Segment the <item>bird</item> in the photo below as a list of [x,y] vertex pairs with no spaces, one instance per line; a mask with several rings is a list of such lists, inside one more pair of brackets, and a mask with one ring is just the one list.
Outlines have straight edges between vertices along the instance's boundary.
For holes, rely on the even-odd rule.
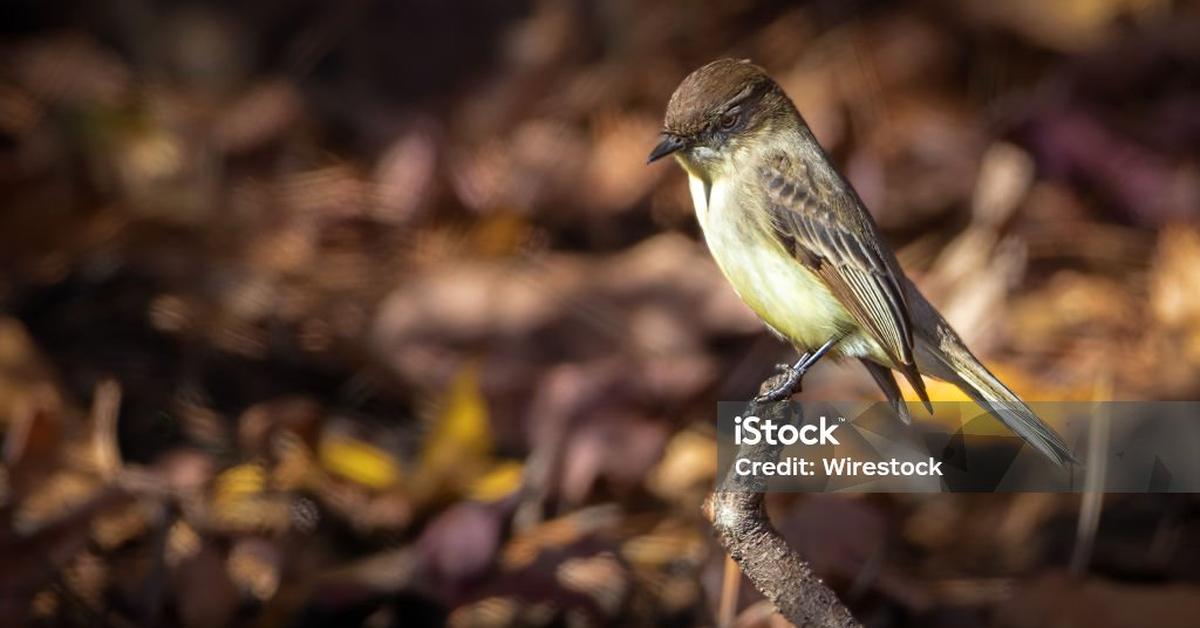
[[748,60],[726,59],[710,62],[684,78],[668,102],[661,134],[646,163],[672,155],[687,175],[695,213],[711,256],[743,302],[751,308],[773,333],[793,345],[801,355],[794,365],[781,365],[786,375],[774,391],[793,389],[807,371],[823,357],[859,359],[901,419],[910,424],[912,418],[893,373],[899,372],[910,384],[928,411],[933,412],[922,376],[949,381],[1059,467],[1077,462],[1059,435],[976,358],[946,320],[907,277],[859,195],[836,168],[789,97],[764,69]]

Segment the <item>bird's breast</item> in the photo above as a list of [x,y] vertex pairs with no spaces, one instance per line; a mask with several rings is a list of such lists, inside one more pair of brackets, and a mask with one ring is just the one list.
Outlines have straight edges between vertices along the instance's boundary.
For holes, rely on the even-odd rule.
[[[690,176],[690,184],[697,217],[712,255],[725,276],[740,297],[767,325],[802,349],[815,349],[833,336],[849,333],[844,350],[862,345],[856,333],[857,324],[820,278],[801,264],[781,246],[765,220],[758,220],[755,211],[766,212],[766,206],[758,206],[720,178],[709,184],[698,177]],[[867,353],[871,349],[865,346],[851,354]]]

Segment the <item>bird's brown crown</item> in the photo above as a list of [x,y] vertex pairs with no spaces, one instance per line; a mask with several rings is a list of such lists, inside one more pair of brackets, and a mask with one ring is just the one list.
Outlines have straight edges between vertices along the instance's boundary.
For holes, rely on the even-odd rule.
[[757,89],[775,85],[762,68],[746,60],[726,59],[714,61],[694,71],[683,80],[670,99],[667,109],[664,123],[665,131],[684,137],[691,136],[701,131],[719,117],[727,104],[739,97],[752,95]]

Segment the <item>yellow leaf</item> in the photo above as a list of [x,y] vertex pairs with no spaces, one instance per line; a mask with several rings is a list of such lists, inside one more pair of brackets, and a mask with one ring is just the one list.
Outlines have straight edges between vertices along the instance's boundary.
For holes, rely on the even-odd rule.
[[513,493],[520,487],[523,473],[523,465],[517,461],[503,461],[496,465],[474,482],[470,492],[470,498],[475,500],[484,502],[497,501]]
[[261,464],[250,462],[231,467],[220,474],[215,480],[212,505],[213,525],[219,529],[241,531],[281,531],[287,527],[289,520],[289,507],[285,496],[267,494],[267,473]]
[[225,501],[238,499],[264,491],[266,480],[266,474],[262,466],[256,463],[246,463],[234,466],[222,472],[216,479],[214,497],[217,501]]
[[490,464],[492,441],[486,404],[479,387],[477,366],[463,367],[451,384],[441,411],[436,417],[431,431],[422,448],[417,475],[420,484],[417,488],[420,498],[428,498],[442,489],[461,491],[472,483],[481,471]]
[[341,434],[334,434],[322,438],[318,447],[318,457],[322,467],[331,473],[369,488],[380,490],[390,488],[398,483],[401,475],[397,463],[389,453],[369,443]]

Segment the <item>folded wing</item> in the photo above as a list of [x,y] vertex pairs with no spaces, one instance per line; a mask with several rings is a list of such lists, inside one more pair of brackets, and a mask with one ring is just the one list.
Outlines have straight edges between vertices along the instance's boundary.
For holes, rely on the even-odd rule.
[[812,176],[806,164],[781,155],[768,161],[769,165],[761,173],[777,238],[798,260],[821,278],[858,323],[881,347],[893,363],[894,368],[902,372],[928,407],[929,401],[914,362],[912,323],[902,287],[903,274],[893,257],[875,244],[879,239],[875,225],[857,198],[843,186],[819,186]]

